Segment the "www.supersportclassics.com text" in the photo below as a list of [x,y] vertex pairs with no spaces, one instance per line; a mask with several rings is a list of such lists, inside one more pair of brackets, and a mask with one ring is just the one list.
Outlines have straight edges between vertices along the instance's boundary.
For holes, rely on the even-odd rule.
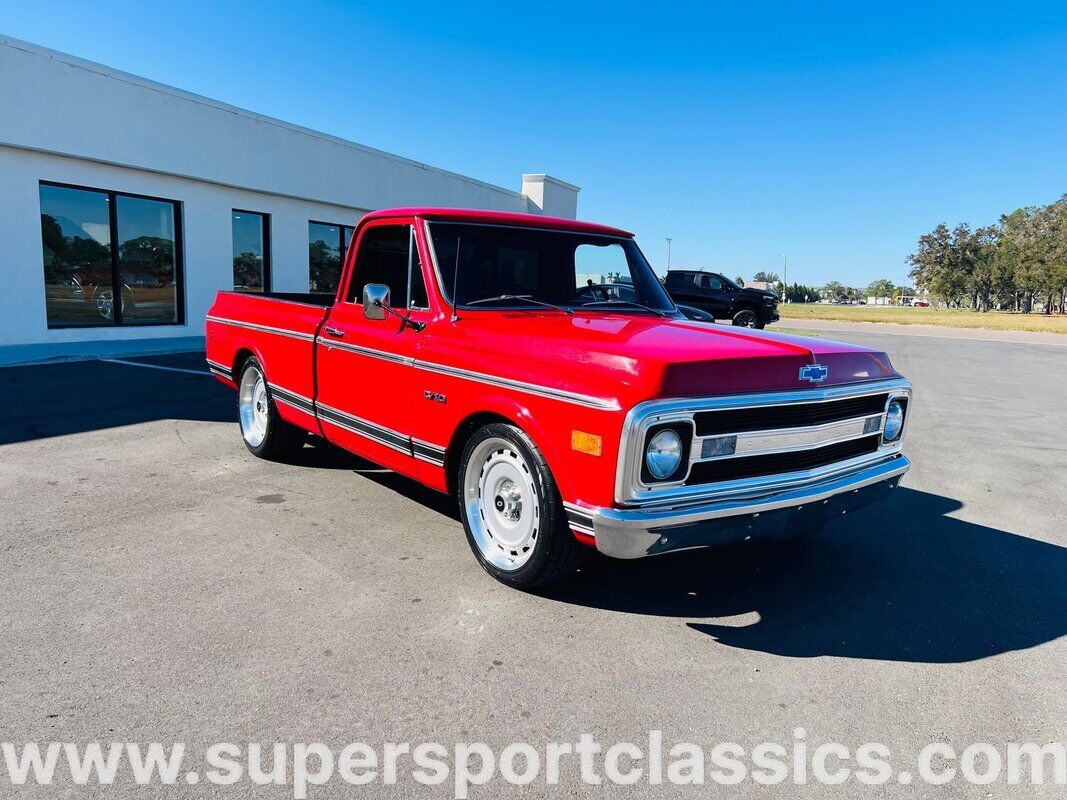
[[495,748],[483,742],[402,742],[326,744],[322,742],[214,743],[202,749],[188,748],[184,743],[88,742],[2,742],[3,770],[0,785],[65,785],[99,787],[130,783],[147,787],[180,784],[290,786],[295,799],[307,798],[314,788],[332,780],[355,786],[391,786],[406,782],[426,786],[450,784],[457,800],[468,798],[473,787],[504,783],[511,785],[605,784],[623,786],[645,783],[683,786],[755,784],[841,784],[852,781],[862,785],[909,784],[941,785],[956,782],[977,785],[1067,785],[1067,746],[1062,742],[967,743],[930,742],[911,758],[895,757],[888,746],[874,741],[851,746],[832,741],[811,742],[803,728],[796,728],[788,742],[764,742],[748,747],[729,742],[703,743],[669,740],[662,731],[652,729],[644,740],[603,743],[587,732],[570,741],[541,743],[515,742]]

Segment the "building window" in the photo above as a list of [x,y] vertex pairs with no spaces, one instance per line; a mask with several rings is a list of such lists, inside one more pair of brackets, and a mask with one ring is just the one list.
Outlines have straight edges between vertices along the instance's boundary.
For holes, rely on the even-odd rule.
[[179,324],[181,320],[181,271],[180,210],[177,202],[108,191],[40,183],[43,259],[48,327]]
[[339,284],[343,259],[352,235],[354,228],[350,226],[337,225],[312,221],[309,224],[309,287],[311,292],[335,294]]
[[232,231],[234,290],[240,292],[264,292],[270,290],[270,236],[269,215],[265,214],[235,209],[232,213]]

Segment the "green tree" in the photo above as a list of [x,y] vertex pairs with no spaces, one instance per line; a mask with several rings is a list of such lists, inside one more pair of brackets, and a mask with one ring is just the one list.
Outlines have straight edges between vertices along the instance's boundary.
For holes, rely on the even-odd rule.
[[888,279],[880,279],[874,281],[866,288],[865,293],[867,297],[893,297],[894,291],[894,285],[892,281]]
[[765,271],[759,271],[753,276],[753,280],[759,282],[764,282],[770,284],[776,284],[780,283],[780,279],[777,273]]
[[821,295],[819,288],[794,283],[787,288],[785,294],[787,300],[791,303],[804,303],[817,301]]
[[1021,307],[1024,312],[1030,312],[1036,299],[1043,299],[1046,313],[1050,313],[1057,305],[1063,311],[1067,285],[1067,194],[1048,206],[1022,208],[1001,218],[1001,240],[996,254],[995,263],[1002,275],[1010,273],[1017,292],[1021,295]]
[[249,251],[235,256],[233,260],[234,286],[249,290],[263,290],[263,258],[253,252]]
[[330,293],[336,291],[340,279],[341,265],[340,256],[336,247],[332,247],[320,239],[311,243],[309,247],[309,272],[311,291]]
[[972,234],[967,224],[959,224],[951,232],[943,222],[929,233],[920,237],[917,250],[907,257],[912,267],[910,274],[918,286],[928,289],[932,294],[940,296],[948,304],[962,305],[969,293],[970,283],[969,248]]
[[822,295],[825,299],[836,300],[843,299],[848,296],[848,288],[836,281],[832,281],[823,287],[822,291]]
[[992,295],[997,281],[996,255],[1000,234],[999,228],[995,226],[988,226],[977,229],[968,241],[968,254],[971,280],[972,308],[985,312],[989,312]]

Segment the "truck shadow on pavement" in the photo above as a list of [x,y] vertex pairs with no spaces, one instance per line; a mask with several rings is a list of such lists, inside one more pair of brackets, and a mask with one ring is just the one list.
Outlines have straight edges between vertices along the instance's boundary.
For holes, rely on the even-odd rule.
[[921,663],[960,663],[1036,646],[1067,634],[1067,548],[946,516],[963,506],[956,500],[902,487],[891,499],[829,524],[823,531],[787,545],[759,544],[676,554],[631,562],[597,558],[575,579],[540,592],[543,596],[564,602],[622,612],[689,619],[688,627],[726,646],[792,657],[830,656]]
[[460,519],[456,499],[451,495],[441,493],[411,479],[317,438],[311,437],[307,445],[281,459],[282,463],[303,468],[341,470],[357,474],[405,497],[443,516],[458,522]]

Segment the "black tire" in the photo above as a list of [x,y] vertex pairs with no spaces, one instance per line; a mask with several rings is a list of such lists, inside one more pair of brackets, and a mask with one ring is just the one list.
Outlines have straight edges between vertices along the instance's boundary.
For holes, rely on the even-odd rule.
[[732,324],[735,326],[762,329],[765,325],[755,310],[751,309],[741,309],[732,317]]
[[[241,366],[238,381],[238,422],[245,445],[254,456],[269,460],[279,460],[294,453],[302,447],[307,438],[306,432],[281,418],[262,367],[255,357],[249,357]],[[262,381],[265,392],[265,423],[261,437],[251,435],[246,425],[244,406],[246,399],[245,395],[246,375],[251,382],[253,374]]]
[[[520,428],[508,424],[494,423],[482,427],[468,440],[459,459],[456,486],[461,518],[469,545],[482,567],[498,581],[511,587],[525,590],[561,580],[575,573],[590,555],[591,549],[577,541],[570,529],[557,485],[543,456],[536,446]],[[532,543],[520,557],[526,559],[518,566],[500,567],[499,561],[509,558],[507,549],[488,533],[491,528],[477,489],[478,498],[472,495],[467,480],[468,469],[475,455],[488,451],[493,455],[502,456],[506,452],[528,467],[529,479],[537,494],[536,510],[533,517],[536,531]],[[468,515],[473,512],[479,514],[477,534]],[[478,536],[485,542],[487,538],[486,551],[499,563],[495,564],[486,556]],[[486,473],[485,463],[478,468],[480,476]],[[518,513],[535,511],[532,507]]]

